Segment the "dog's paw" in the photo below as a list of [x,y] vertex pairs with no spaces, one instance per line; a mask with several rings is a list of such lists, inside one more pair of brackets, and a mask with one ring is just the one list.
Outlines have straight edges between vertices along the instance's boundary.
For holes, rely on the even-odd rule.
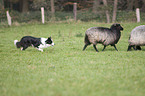
[[39,49],[41,48],[37,49],[42,52],[43,52],[43,49]]

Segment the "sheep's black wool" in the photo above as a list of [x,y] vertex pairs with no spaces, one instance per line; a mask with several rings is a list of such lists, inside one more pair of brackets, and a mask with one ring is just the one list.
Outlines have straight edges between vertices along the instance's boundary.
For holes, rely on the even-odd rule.
[[85,38],[84,43],[85,41],[85,45],[83,49],[84,51],[88,45],[93,44],[94,49],[98,52],[97,48],[96,47],[97,43],[100,43],[104,45],[104,47],[102,51],[104,51],[104,50],[108,44],[109,45],[114,46],[114,48],[118,51],[115,45],[119,41],[121,34],[120,30],[123,30],[122,26],[119,24],[116,23],[114,24],[109,28],[99,27],[92,27],[88,29],[85,33]]

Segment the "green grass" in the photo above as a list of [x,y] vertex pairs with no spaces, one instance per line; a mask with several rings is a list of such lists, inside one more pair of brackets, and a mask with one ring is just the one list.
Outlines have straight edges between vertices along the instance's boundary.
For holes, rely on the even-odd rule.
[[[100,52],[96,53],[92,46],[88,46],[86,50],[82,51],[84,44],[84,34],[87,29],[94,26],[99,26],[110,27],[111,24],[88,22],[89,23],[79,22],[77,23],[51,23],[43,25],[39,24],[18,26],[6,27],[1,27],[0,30],[0,96],[145,96],[145,47],[143,46],[141,51],[135,51],[127,52],[128,41],[129,33],[134,27],[145,23],[124,23],[120,24],[125,28],[120,39],[117,45],[118,53],[113,47],[109,46],[102,53],[103,46],[99,44],[97,47]],[[29,35],[37,37],[45,37],[52,36],[55,46],[44,49],[44,52],[41,52],[33,48],[29,48],[24,51],[16,48],[13,43],[13,40],[17,39],[20,40],[21,36]]]

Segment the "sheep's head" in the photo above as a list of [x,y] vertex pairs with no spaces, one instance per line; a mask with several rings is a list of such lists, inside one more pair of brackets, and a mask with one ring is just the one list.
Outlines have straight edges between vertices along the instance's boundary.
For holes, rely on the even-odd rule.
[[115,23],[109,28],[112,29],[116,29],[120,31],[121,30],[123,30],[123,28],[120,24],[116,23]]

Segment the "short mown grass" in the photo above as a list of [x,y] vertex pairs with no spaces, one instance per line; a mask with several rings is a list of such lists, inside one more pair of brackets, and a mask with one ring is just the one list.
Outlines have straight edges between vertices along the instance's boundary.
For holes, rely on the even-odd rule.
[[[40,24],[26,25],[7,27],[0,27],[0,96],[145,96],[145,47],[142,47],[142,51],[135,51],[127,52],[128,40],[130,31],[136,26],[140,25],[145,23],[121,23],[125,30],[121,33],[122,35],[117,45],[118,53],[113,47],[109,46],[102,53],[103,46],[99,44],[97,47],[100,52],[96,53],[92,46],[88,46],[86,50],[82,51],[84,44],[84,35],[86,30],[91,27],[97,26],[110,27],[111,24],[88,22],[87,23],[81,22],[76,23],[72,22],[73,23],[51,23],[42,25]],[[22,51],[14,46],[13,41],[16,39],[20,40],[22,36],[26,36],[24,35],[29,35],[37,37],[47,37],[51,36],[56,46],[45,49],[43,53],[31,47],[24,51]]]

